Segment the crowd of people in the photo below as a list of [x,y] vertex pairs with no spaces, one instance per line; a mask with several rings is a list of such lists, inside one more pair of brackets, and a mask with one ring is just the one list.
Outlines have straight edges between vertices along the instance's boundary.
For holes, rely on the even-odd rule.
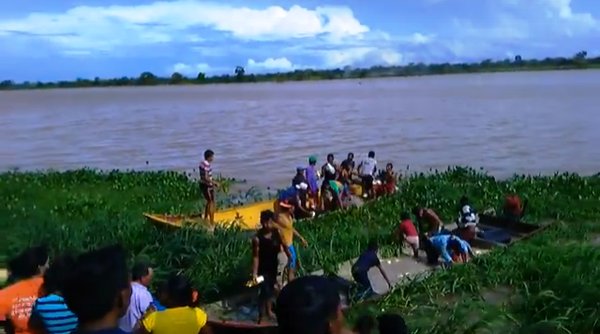
[[[211,333],[208,316],[199,306],[198,294],[184,275],[171,274],[166,281],[160,282],[155,296],[148,290],[153,280],[153,269],[146,261],[137,261],[129,270],[124,249],[117,245],[90,251],[75,258],[68,255],[58,256],[51,261],[47,247],[40,246],[27,249],[8,262],[9,276],[6,287],[0,290],[0,316],[6,319],[6,332],[19,334],[38,333],[59,334],[63,333],[100,334],[125,333],[148,334],[178,333],[201,334]],[[366,196],[370,198],[395,191],[396,176],[390,163],[382,174],[383,187],[375,188],[377,165],[374,152],[369,152],[367,159],[359,164],[356,172],[352,152],[338,167],[331,153],[319,172],[316,168],[316,157],[309,157],[309,167],[298,167],[289,192],[285,192],[275,200],[274,210],[261,211],[260,220],[261,227],[252,238],[252,281],[259,285],[259,323],[267,319],[277,321],[281,333],[321,333],[326,334],[357,333],[408,333],[404,320],[399,315],[389,314],[359,319],[355,328],[350,331],[344,324],[339,287],[333,279],[319,276],[304,276],[296,279],[296,273],[301,264],[294,242],[297,238],[305,248],[309,245],[306,240],[295,228],[294,223],[299,211],[314,212],[318,202],[325,209],[333,200],[339,202],[354,182],[360,182]],[[446,230],[442,220],[432,208],[416,207],[411,211],[417,221],[412,221],[410,212],[401,212],[395,235],[401,243],[409,245],[415,258],[419,258],[419,250],[425,250],[429,263],[437,263],[441,256],[443,265],[469,261],[474,255],[469,242],[482,233],[478,228],[478,213],[464,196],[459,202],[456,232]],[[379,259],[377,242],[371,241],[353,265],[351,271],[361,299],[374,294],[367,272],[377,267],[391,289],[392,284]],[[201,186],[205,198],[214,200],[214,189],[219,186],[212,178],[211,163],[215,154],[208,149],[201,167]],[[525,211],[517,195],[507,196],[503,214],[508,221],[519,221]],[[285,284],[277,282],[280,261],[279,256],[283,251],[287,258]],[[214,202],[207,201],[206,214],[209,219],[214,213]]]
[[[395,193],[398,176],[396,174],[392,163],[386,164],[385,170],[378,170],[374,151],[369,151],[366,158],[357,165],[352,152],[348,153],[347,158],[339,164],[335,162],[334,154],[328,154],[325,163],[318,169],[316,156],[309,156],[307,166],[298,166],[290,186],[278,194],[274,207],[275,212],[281,203],[290,206],[294,206],[294,213],[297,218],[305,218],[314,217],[317,212],[324,212],[347,208],[353,195],[352,186],[359,186],[363,199],[372,199],[378,196]],[[214,151],[207,149],[204,153],[204,159],[199,165],[199,179],[200,189],[205,201],[204,219],[214,224],[215,202],[215,190],[220,185],[212,178],[212,165],[215,155]]]
[[[67,255],[57,257],[51,261],[46,248],[42,246],[27,249],[11,261],[9,285],[0,291],[0,314],[6,318],[5,333],[30,334],[40,333],[57,334],[63,333],[92,334],[106,334],[143,333],[204,334],[213,332],[208,322],[208,316],[198,305],[198,295],[185,276],[173,273],[160,285],[155,298],[148,289],[153,279],[153,269],[144,261],[136,262],[129,270],[125,251],[120,245],[113,245],[84,253],[75,258]],[[281,333],[291,334],[300,333],[330,334],[353,333],[344,324],[339,288],[332,279],[321,276],[303,276],[288,283],[278,295],[275,308],[270,311],[276,319]],[[404,324],[402,319],[392,315],[385,315],[370,322],[373,331],[375,322],[379,322],[379,333],[407,333],[403,331],[381,330],[395,324]],[[257,264],[254,269],[258,275],[271,264]],[[366,323],[360,323],[357,333],[369,333]]]

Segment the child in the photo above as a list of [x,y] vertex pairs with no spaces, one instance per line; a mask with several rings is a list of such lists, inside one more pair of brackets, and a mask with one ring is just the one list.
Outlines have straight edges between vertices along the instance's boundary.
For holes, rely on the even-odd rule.
[[386,281],[390,289],[392,289],[392,285],[385,271],[384,270],[378,257],[378,243],[374,240],[369,243],[367,250],[362,253],[352,267],[352,275],[355,281],[358,283],[361,297],[366,298],[374,293],[368,276],[368,272],[372,267],[377,267]]

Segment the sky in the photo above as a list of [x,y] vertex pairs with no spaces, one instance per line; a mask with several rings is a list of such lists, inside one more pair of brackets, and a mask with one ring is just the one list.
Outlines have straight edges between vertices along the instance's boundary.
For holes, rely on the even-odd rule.
[[0,80],[31,81],[69,80],[79,78],[137,76],[146,70],[163,77],[175,72],[195,77],[200,71],[209,75],[232,74],[236,66],[244,66],[247,73],[279,72],[310,68],[369,67],[375,65],[401,65],[420,62],[430,63],[475,61],[510,58],[520,54],[523,58],[544,58],[548,56],[571,56],[584,49],[590,57],[600,55],[600,1],[594,0],[288,0],[205,1],[195,0],[158,1],[144,0],[32,0],[28,1],[1,1],[0,9]]

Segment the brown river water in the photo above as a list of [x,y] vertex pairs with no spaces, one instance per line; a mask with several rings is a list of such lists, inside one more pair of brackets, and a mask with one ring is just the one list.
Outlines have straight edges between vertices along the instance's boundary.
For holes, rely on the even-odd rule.
[[103,169],[167,169],[192,171],[200,161],[204,150],[210,148],[216,152],[214,167],[215,172],[248,180],[253,185],[283,187],[292,179],[296,165],[305,165],[309,154],[318,155],[320,164],[331,151],[339,162],[351,151],[361,160],[369,150],[374,150],[380,165],[392,161],[398,170],[425,171],[450,165],[467,165],[484,168],[495,176],[506,177],[516,173],[548,174],[557,171],[571,171],[590,175],[600,171],[600,70],[550,72],[455,75],[357,80],[198,86],[39,90],[0,92],[0,170],[72,169],[86,166]]

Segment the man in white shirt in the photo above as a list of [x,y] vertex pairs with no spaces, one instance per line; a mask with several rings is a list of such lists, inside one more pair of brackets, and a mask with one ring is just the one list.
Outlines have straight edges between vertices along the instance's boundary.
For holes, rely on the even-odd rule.
[[153,269],[146,263],[141,261],[136,263],[135,263],[132,269],[132,280],[131,285],[132,291],[129,308],[124,316],[119,320],[119,328],[126,332],[133,332],[137,327],[139,321],[153,302],[153,298],[148,289],[153,277]]
[[369,198],[374,198],[375,192],[374,194],[373,185],[374,180],[377,170],[377,162],[375,159],[375,152],[371,150],[368,154],[368,158],[361,162],[357,169],[362,181],[363,192],[363,196]]

